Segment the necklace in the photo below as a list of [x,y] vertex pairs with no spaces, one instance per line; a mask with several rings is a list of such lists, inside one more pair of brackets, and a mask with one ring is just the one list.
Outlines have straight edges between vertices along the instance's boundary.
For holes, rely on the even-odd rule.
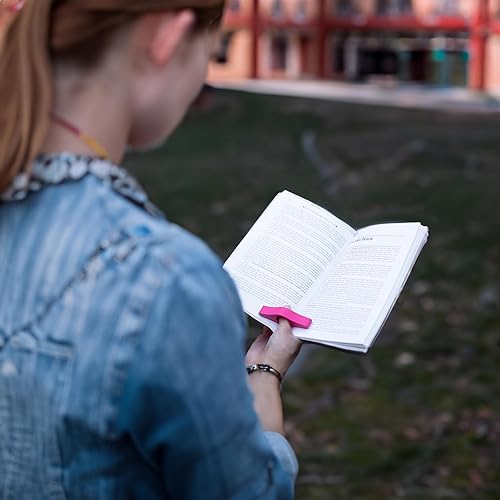
[[79,138],[90,150],[100,158],[105,160],[109,160],[109,154],[106,148],[101,145],[98,141],[88,134],[84,132],[74,125],[62,118],[52,113],[51,116],[52,121],[66,130]]

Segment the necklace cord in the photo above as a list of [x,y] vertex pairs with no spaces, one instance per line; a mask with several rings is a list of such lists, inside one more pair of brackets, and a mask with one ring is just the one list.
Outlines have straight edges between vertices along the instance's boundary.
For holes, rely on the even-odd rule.
[[79,138],[96,156],[105,160],[109,160],[109,154],[106,148],[102,146],[99,142],[90,135],[84,132],[73,124],[61,117],[53,113],[51,113],[50,117],[53,122]]

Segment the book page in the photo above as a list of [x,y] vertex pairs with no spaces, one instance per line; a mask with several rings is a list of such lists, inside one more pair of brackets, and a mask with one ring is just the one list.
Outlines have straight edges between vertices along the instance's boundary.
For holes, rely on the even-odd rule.
[[325,210],[302,198],[286,191],[277,195],[223,266],[236,282],[245,311],[260,321],[274,328],[276,324],[257,316],[259,311],[263,305],[272,306],[288,306],[295,308],[334,259],[356,232],[342,221]]
[[303,339],[309,338],[326,342],[362,344],[375,323],[385,318],[381,311],[391,307],[386,305],[394,294],[394,286],[402,272],[406,274],[410,271],[404,269],[407,257],[422,226],[418,223],[403,223],[372,226],[359,230],[339,258],[326,272],[327,276],[323,282],[314,287],[305,299],[304,314],[314,320],[309,330],[294,329],[295,333]]

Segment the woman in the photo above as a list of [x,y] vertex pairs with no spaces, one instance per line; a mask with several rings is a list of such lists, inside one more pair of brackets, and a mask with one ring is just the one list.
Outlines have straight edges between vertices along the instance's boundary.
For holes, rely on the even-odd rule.
[[0,281],[0,497],[4,499],[73,498],[77,499],[162,498],[205,499],[290,498],[297,469],[295,456],[284,437],[279,383],[301,347],[284,320],[276,334],[262,333],[246,355],[246,365],[261,365],[247,376],[243,350],[245,322],[235,288],[216,257],[199,240],[164,219],[126,172],[118,167],[127,148],[148,148],[161,142],[175,129],[203,82],[224,7],[219,0],[0,0]]

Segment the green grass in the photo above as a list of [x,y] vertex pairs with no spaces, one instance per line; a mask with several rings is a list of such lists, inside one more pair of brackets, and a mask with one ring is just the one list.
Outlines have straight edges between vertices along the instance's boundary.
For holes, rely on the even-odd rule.
[[[278,190],[287,189],[321,204],[356,227],[385,221],[418,220],[430,226],[431,237],[394,312],[368,356],[353,355],[323,348],[315,350],[306,361],[301,374],[284,384],[289,436],[302,464],[296,492],[299,499],[374,499],[391,498],[428,499],[500,499],[500,469],[497,456],[500,445],[500,303],[500,116],[465,115],[230,93],[214,93],[209,108],[193,113],[162,149],[144,156],[129,156],[128,163],[157,204],[175,221],[204,238],[224,260]],[[325,163],[334,167],[334,194],[326,192],[326,181],[304,153],[301,140],[307,130],[315,134],[317,148]]]

